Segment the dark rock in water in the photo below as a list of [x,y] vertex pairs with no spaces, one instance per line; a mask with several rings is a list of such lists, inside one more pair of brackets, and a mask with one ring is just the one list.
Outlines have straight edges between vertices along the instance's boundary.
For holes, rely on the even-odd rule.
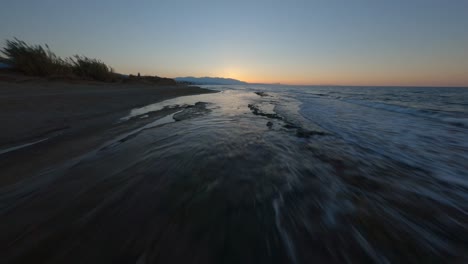
[[206,105],[209,103],[203,102],[198,102],[194,104],[195,107],[199,107],[206,108]]
[[268,96],[268,94],[264,92],[256,92],[254,93],[262,97]]
[[302,138],[309,138],[310,136],[317,135],[326,135],[326,133],[321,131],[315,131],[307,130],[302,128],[298,128],[296,132],[296,136]]
[[203,102],[197,102],[195,105],[191,106],[187,106],[185,109],[178,113],[174,114],[173,119],[177,121],[180,121],[197,117],[208,113],[212,110],[206,108],[207,103]]
[[298,126],[291,123],[286,123],[286,124],[282,126],[285,128],[289,129],[293,129],[300,128]]
[[[285,123],[282,127],[289,129],[297,129],[296,132],[296,136],[302,138],[309,138],[310,136],[317,135],[324,135],[328,134],[322,131],[317,131],[307,130],[296,125],[288,122],[289,121],[284,121]],[[280,116],[275,113],[265,113],[260,110],[256,105],[252,104],[248,104],[249,109],[251,110],[254,115],[264,116],[273,119],[285,120]],[[266,125],[270,128],[274,125],[273,124],[270,120]]]
[[265,113],[260,111],[258,107],[252,104],[248,104],[249,109],[251,110],[254,115],[264,116],[269,118],[282,120],[282,117],[281,117],[275,113]]

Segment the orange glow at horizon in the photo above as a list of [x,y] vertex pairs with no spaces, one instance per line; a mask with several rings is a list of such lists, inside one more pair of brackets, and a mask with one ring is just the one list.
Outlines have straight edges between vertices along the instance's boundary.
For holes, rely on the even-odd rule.
[[[379,86],[455,86],[468,87],[468,61],[461,60],[456,63],[449,59],[433,58],[424,63],[419,61],[388,61],[384,63],[362,60],[361,64],[354,64],[350,60],[334,61],[312,64],[290,63],[286,65],[266,64],[261,61],[239,60],[231,59],[236,63],[229,63],[231,56],[226,56],[222,63],[200,67],[197,63],[182,65],[186,67],[181,69],[179,64],[174,64],[174,67],[160,68],[156,65],[148,65],[145,69],[139,68],[139,70],[122,67],[117,67],[118,71],[135,74],[140,71],[142,74],[155,75],[172,78],[189,76],[200,77],[216,77],[231,78],[251,83],[302,85]],[[438,63],[434,63],[434,59],[438,59]]]
[[353,86],[453,86],[468,87],[468,72],[465,74],[461,73],[443,74],[422,74],[424,73],[415,74],[407,73],[393,74],[389,76],[384,73],[379,74],[370,72],[367,77],[366,74],[328,74],[305,76],[286,76],[282,75],[268,76],[257,76],[254,74],[249,74],[241,71],[228,70],[223,74],[218,77],[231,78],[251,83],[279,84],[292,85],[337,85],[344,86],[348,85]]
[[138,71],[145,75],[154,75],[173,78],[178,77],[192,76],[197,77],[217,77],[230,78],[252,83],[276,84],[278,83],[286,85],[313,85],[366,86],[438,86],[442,87],[447,86],[468,87],[468,70],[465,71],[458,69],[458,71],[444,72],[437,71],[427,72],[396,71],[392,72],[388,71],[379,71],[363,70],[352,72],[341,71],[331,72],[317,70],[315,71],[292,72],[285,71],[272,74],[270,72],[239,67],[228,67],[219,70],[202,72],[195,72],[185,71],[180,73],[160,70],[156,71],[151,69],[141,70],[126,69],[122,67],[120,72],[136,74]]

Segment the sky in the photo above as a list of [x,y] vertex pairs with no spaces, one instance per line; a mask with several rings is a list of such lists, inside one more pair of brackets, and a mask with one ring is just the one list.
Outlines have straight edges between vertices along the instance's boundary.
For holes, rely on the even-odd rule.
[[16,37],[32,44],[48,44],[54,52],[63,57],[78,54],[100,59],[110,65],[118,72],[129,74],[136,73],[169,77],[194,76],[230,77],[249,82],[270,83],[326,85],[397,85],[420,86],[468,86],[468,0],[462,0],[292,0],[288,1],[280,0],[230,0],[152,0],[131,1],[113,0],[82,0],[78,1],[54,0],[2,0],[0,12],[0,39],[2,47],[6,39]]

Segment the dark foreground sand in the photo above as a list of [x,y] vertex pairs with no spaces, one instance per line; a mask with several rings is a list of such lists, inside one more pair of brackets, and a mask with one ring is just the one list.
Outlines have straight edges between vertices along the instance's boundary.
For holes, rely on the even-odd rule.
[[[118,134],[142,125],[167,113],[162,112],[153,114],[149,119],[136,120],[123,124],[116,122],[122,117],[128,114],[131,109],[175,97],[213,92],[213,91],[196,87],[182,86],[158,86],[145,84],[99,83],[88,82],[52,81],[37,79],[0,78],[0,170],[3,174],[0,178],[0,186],[17,181],[52,164],[79,154],[94,147]],[[7,151],[22,145],[40,141],[46,140],[34,145],[5,153]]]

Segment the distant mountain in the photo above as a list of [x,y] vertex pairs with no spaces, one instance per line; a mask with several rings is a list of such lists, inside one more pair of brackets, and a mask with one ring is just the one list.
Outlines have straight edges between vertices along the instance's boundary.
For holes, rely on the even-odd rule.
[[196,84],[203,85],[234,85],[247,84],[247,83],[242,81],[230,78],[210,77],[176,77],[178,78],[173,78],[178,82],[183,82]]

